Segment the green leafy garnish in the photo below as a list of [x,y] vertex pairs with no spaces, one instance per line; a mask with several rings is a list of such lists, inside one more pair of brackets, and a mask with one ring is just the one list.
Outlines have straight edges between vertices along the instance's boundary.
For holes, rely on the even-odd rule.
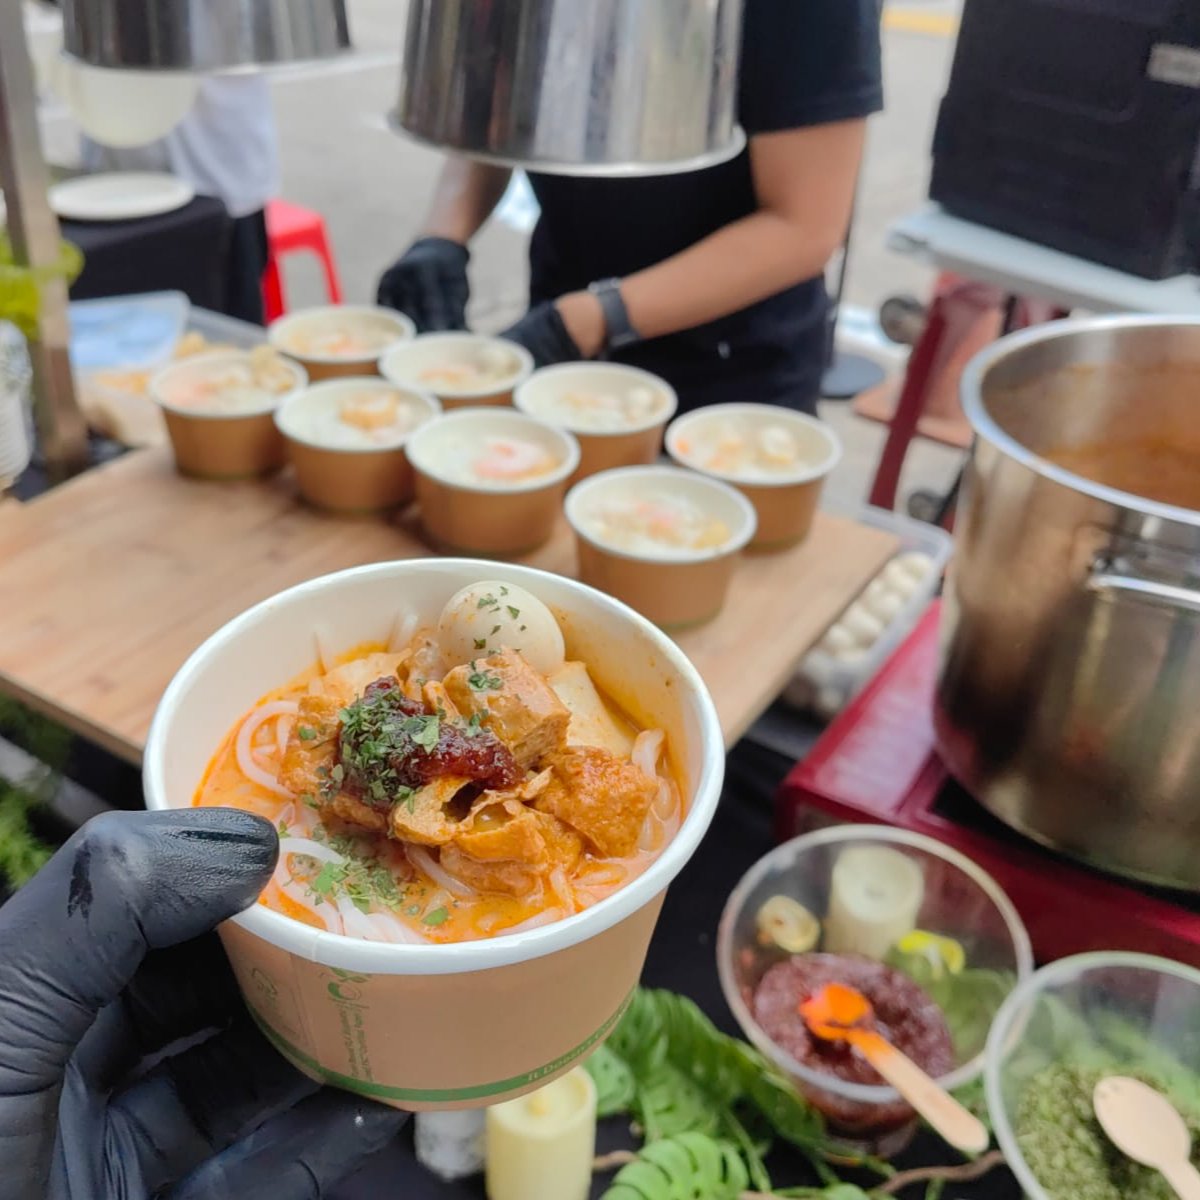
[[290,832],[290,828],[288,824],[285,820],[281,820],[277,827],[278,836],[282,839],[288,837]]
[[515,620],[519,618],[520,614],[520,610],[512,605],[507,605],[506,608],[510,616]]
[[503,681],[499,676],[485,671],[475,671],[468,676],[468,686],[475,691],[500,690],[503,686]]
[[425,915],[422,921],[424,925],[436,927],[442,925],[449,917],[449,910],[444,906],[440,907]]
[[490,594],[481,597],[477,604],[477,609],[494,608],[498,608],[500,605],[496,597]]
[[474,650],[482,650],[486,649],[486,638],[476,638],[474,641]]
[[495,636],[501,630],[502,626],[498,624],[491,629],[489,636]]
[[313,740],[318,736],[317,731],[309,727],[303,726],[297,727],[297,736],[303,741],[309,741]]

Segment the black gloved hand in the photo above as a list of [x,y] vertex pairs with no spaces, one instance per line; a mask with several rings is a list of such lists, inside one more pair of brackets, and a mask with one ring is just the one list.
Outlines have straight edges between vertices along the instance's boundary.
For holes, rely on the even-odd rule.
[[529,351],[538,367],[582,359],[584,355],[569,333],[558,309],[553,302],[543,302],[530,309],[521,319],[499,336],[523,345]]
[[[252,903],[270,876],[279,850],[273,826],[249,813],[225,809],[104,815],[82,828],[33,880],[0,910],[0,1200],[230,1200],[234,1197],[309,1200],[392,1139],[406,1114],[318,1087],[278,1056],[246,1016],[216,936],[207,931]],[[186,1037],[191,1047],[164,1059],[159,1053]]]
[[417,241],[381,276],[377,290],[377,302],[407,315],[414,321],[419,332],[428,332],[467,329],[465,311],[469,296],[467,269],[469,252],[463,244],[439,237],[427,237]]

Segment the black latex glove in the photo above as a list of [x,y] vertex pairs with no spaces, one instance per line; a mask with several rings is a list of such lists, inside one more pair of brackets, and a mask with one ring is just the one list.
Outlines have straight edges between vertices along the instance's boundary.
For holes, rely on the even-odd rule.
[[377,291],[377,302],[407,315],[414,321],[419,332],[428,332],[467,329],[465,311],[469,296],[467,269],[469,251],[461,244],[444,238],[428,237],[417,241],[380,278]]
[[571,336],[554,302],[543,302],[530,309],[525,316],[499,336],[524,346],[528,350],[539,367],[581,359],[584,355]]
[[[310,1200],[392,1139],[406,1115],[345,1094],[318,1088],[275,1053],[245,1013],[212,927],[251,904],[270,876],[279,850],[274,828],[261,818],[230,809],[193,809],[173,812],[107,814],[88,823],[0,911],[0,1200],[230,1200],[243,1197]],[[191,1046],[167,1058],[159,1053],[183,1039]]]

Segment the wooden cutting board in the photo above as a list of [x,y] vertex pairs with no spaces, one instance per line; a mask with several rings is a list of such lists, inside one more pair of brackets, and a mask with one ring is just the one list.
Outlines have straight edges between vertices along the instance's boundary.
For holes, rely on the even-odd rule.
[[[195,647],[230,618],[269,595],[316,576],[363,563],[430,555],[412,515],[392,521],[327,516],[298,504],[287,476],[265,483],[214,484],[185,480],[175,473],[168,451],[156,449],[131,453],[27,503],[0,506],[0,688],[131,762],[138,763],[156,704],[173,674]],[[716,620],[677,638],[711,688],[729,744],[733,744],[781,690],[798,660],[898,547],[895,537],[844,518],[821,515],[805,544],[780,554],[747,556],[739,565],[726,607]],[[561,574],[575,571],[574,539],[564,521],[549,544],[522,561]]]

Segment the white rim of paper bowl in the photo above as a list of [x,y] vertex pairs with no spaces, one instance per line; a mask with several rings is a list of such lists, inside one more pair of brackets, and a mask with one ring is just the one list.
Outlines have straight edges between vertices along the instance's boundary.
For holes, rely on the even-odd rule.
[[[513,390],[524,383],[534,371],[534,361],[528,350],[519,344],[500,337],[464,332],[418,334],[413,338],[391,347],[379,361],[379,369],[384,378],[402,388],[421,391],[455,400],[466,400],[482,398]],[[512,353],[519,365],[511,375],[496,379],[468,388],[455,388],[439,384],[435,386],[417,379],[400,366],[405,357],[438,345],[456,345],[481,347],[495,346]]]
[[[676,419],[667,430],[665,444],[669,456],[680,465],[701,474],[720,479],[740,487],[765,489],[794,486],[824,478],[839,466],[844,452],[842,442],[832,427],[817,418],[781,406],[755,403],[728,403],[704,407],[684,414]],[[688,429],[723,416],[734,417],[743,414],[771,418],[781,424],[800,425],[822,436],[827,444],[826,454],[818,463],[806,465],[793,472],[767,477],[749,477],[736,473],[715,470],[693,461],[676,447],[679,438]]]
[[[674,418],[678,409],[678,396],[673,387],[664,379],[646,370],[620,363],[587,362],[558,364],[538,369],[514,391],[514,407],[534,419],[563,428],[579,437],[601,439],[643,433],[660,426],[664,426]],[[648,419],[617,429],[591,429],[563,420],[559,421],[533,411],[530,407],[530,396],[549,380],[553,381],[561,377],[584,375],[593,372],[610,372],[643,382],[647,386],[664,395],[667,401],[661,412]]]
[[[416,325],[404,314],[386,307],[363,305],[328,305],[303,309],[277,318],[267,329],[267,339],[274,349],[291,358],[329,366],[348,365],[375,365],[395,348],[416,337]],[[386,319],[399,327],[396,337],[378,351],[359,356],[329,355],[291,349],[282,342],[291,326],[309,321],[315,321],[324,316],[364,316]]]

